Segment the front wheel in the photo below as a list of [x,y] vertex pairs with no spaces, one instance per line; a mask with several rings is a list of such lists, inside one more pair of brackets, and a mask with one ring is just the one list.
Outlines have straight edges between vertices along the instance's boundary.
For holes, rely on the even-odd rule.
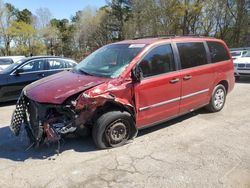
[[206,108],[211,112],[217,112],[223,109],[223,108],[225,104],[226,98],[226,91],[225,87],[221,84],[217,85],[214,89],[212,96],[210,100],[210,102]]
[[130,139],[131,135],[131,129],[133,125],[134,127],[134,121],[130,113],[129,113],[125,111],[110,111],[100,116],[97,120],[92,130],[92,133],[93,139],[95,143],[98,148],[103,149],[111,147],[117,147],[125,144]]

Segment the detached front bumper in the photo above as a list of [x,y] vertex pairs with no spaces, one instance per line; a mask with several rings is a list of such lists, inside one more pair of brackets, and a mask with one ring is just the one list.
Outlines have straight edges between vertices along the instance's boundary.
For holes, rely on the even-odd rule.
[[22,93],[18,100],[16,105],[16,109],[14,111],[12,115],[10,127],[11,131],[17,136],[19,135],[21,128],[21,126],[25,123],[27,119],[26,112],[27,108],[25,98],[23,94]]

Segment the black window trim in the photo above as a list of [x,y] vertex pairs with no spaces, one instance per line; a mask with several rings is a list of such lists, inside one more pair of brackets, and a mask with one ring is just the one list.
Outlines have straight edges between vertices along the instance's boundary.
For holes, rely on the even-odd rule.
[[[178,62],[178,67],[179,71],[185,70],[192,69],[196,67],[200,67],[207,66],[211,64],[211,61],[210,52],[207,44],[206,41],[181,41],[177,42],[173,42],[174,47]],[[186,68],[183,69],[181,65],[181,63],[179,51],[177,45],[178,44],[180,43],[203,43],[205,50],[206,54],[207,64],[195,66],[194,67]]]
[[135,66],[139,66],[139,65],[144,58],[146,56],[154,49],[161,46],[166,45],[170,45],[170,46],[172,49],[173,56],[175,69],[174,71],[163,73],[151,76],[146,77],[144,78],[143,76],[141,80],[145,80],[150,79],[164,75],[171,74],[179,71],[178,69],[177,54],[175,53],[174,46],[172,42],[165,42],[163,43],[162,43],[152,46],[138,61],[135,65]]

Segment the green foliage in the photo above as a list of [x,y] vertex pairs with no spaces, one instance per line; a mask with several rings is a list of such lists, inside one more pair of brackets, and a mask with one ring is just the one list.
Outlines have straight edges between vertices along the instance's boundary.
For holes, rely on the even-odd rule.
[[27,9],[25,9],[21,11],[17,11],[16,16],[17,17],[16,21],[19,22],[23,22],[29,24],[31,24],[33,20],[32,19],[32,13]]
[[18,52],[22,54],[29,55],[29,53],[31,53],[32,44],[32,40],[35,34],[36,34],[36,30],[33,27],[33,26],[24,22],[18,21],[13,21],[8,29],[8,32],[15,42],[15,46],[16,46]]
[[111,42],[145,36],[195,34],[215,37],[223,39],[232,47],[250,46],[250,0],[142,0],[107,0],[107,5],[98,9],[87,7],[78,11],[72,16],[71,20],[63,19],[51,19],[51,14],[48,8],[40,8],[34,14],[27,9],[21,10],[16,9],[12,4],[4,2],[0,0],[0,48],[3,55],[18,54],[28,55],[30,54],[37,55],[41,54],[62,55],[80,60],[94,50],[102,46]]

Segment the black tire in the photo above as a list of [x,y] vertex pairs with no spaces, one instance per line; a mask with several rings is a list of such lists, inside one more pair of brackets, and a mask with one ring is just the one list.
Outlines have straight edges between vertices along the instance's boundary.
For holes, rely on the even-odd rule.
[[238,81],[240,80],[240,76],[235,76],[235,80]]
[[225,87],[221,84],[218,85],[214,88],[212,96],[210,100],[210,102],[206,107],[206,109],[210,112],[218,112],[222,110],[225,104],[226,98],[226,93],[227,95]]
[[[98,148],[103,149],[109,148],[112,147],[118,147],[127,143],[127,142],[131,137],[131,129],[133,125],[134,127],[134,121],[130,113],[129,113],[125,111],[111,111],[101,115],[96,121],[93,127],[92,132],[92,136],[95,144]],[[116,137],[118,138],[113,138]]]

